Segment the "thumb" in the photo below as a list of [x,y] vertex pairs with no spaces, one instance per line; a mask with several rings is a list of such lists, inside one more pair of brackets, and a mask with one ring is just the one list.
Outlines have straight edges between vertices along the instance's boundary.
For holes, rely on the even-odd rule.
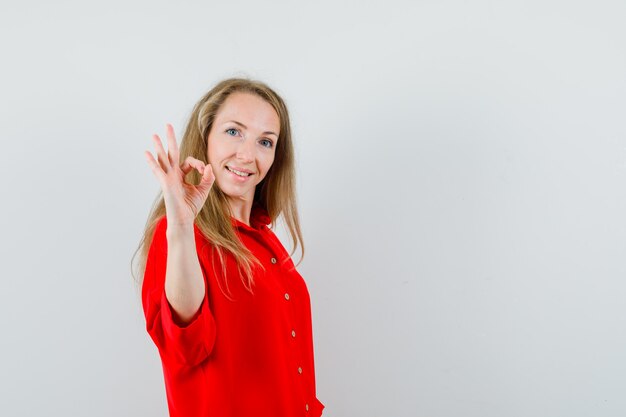
[[215,179],[215,177],[213,173],[211,165],[207,164],[208,165],[205,165],[203,174],[200,182],[197,187],[204,191],[205,190],[211,187]]

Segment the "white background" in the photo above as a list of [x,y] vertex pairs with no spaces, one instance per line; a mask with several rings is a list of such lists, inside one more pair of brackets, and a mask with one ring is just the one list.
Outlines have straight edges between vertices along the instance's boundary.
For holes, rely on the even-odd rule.
[[307,253],[299,269],[311,291],[318,397],[326,405],[325,416],[395,417],[626,416],[626,259],[626,26],[624,1],[432,1],[363,2],[143,1],[3,3],[0,10],[1,178],[0,410],[8,416],[167,416],[163,378],[157,351],[147,335],[138,295],[130,273],[130,262],[158,188],[142,152],[152,150],[151,133],[164,134],[167,121],[181,134],[194,102],[223,77],[244,76],[264,80],[285,98],[291,113],[297,151],[299,199]]

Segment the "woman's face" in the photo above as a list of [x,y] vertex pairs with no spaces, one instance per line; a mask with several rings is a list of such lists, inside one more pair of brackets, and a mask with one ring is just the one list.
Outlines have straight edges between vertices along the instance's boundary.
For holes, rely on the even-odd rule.
[[220,189],[231,199],[253,200],[256,185],[261,182],[269,170],[274,160],[276,146],[278,139],[280,125],[279,116],[270,104],[258,96],[250,93],[237,92],[231,94],[222,105],[216,115],[208,137],[207,154],[208,162],[212,166],[216,182]]

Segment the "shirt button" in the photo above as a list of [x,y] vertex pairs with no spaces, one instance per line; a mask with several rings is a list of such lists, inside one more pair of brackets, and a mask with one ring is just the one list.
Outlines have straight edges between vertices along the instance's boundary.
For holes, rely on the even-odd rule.
[[309,403],[305,404],[305,407],[306,411],[309,411],[309,407],[308,404]]
[[285,293],[285,299],[288,300],[289,300],[289,294],[287,293]]
[[298,371],[301,375],[302,373],[302,368],[300,367],[298,367]]
[[296,334],[295,330],[292,330],[291,334],[293,335],[291,336],[295,338]]
[[274,264],[276,264],[277,261],[276,258],[272,257],[271,259],[271,263]]

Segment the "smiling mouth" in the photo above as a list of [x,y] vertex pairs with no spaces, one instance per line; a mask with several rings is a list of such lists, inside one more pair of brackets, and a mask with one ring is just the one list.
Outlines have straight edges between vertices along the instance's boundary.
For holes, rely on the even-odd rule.
[[226,166],[226,170],[227,169],[231,172],[239,176],[244,177],[248,177],[252,175],[251,173],[247,173],[235,170],[230,168],[231,167]]

